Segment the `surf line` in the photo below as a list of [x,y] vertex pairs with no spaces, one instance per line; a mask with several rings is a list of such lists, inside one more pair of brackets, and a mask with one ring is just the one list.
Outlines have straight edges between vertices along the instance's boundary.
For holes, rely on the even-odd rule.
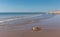
[[25,17],[21,18],[9,19],[0,21],[0,23],[2,23],[7,21],[11,21],[19,19],[31,18],[34,17],[41,16],[41,14],[37,15],[36,15]]

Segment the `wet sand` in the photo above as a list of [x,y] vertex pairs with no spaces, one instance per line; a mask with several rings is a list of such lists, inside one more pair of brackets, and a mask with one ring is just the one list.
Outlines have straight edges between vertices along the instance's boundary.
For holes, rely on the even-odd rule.
[[[39,21],[41,20],[34,21],[30,21],[27,23],[22,24],[24,25],[19,24],[13,25],[1,25],[0,28],[0,37],[60,37],[60,15],[57,15],[49,19],[43,20]],[[42,29],[40,31],[36,31],[38,32],[32,30],[32,26],[33,28],[34,26],[38,26]]]

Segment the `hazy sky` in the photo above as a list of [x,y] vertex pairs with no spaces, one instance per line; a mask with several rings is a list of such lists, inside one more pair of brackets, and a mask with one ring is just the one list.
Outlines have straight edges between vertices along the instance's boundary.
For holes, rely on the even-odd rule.
[[14,11],[19,12],[35,12],[46,11],[59,10],[60,10],[60,0],[0,0],[0,12],[16,12]]

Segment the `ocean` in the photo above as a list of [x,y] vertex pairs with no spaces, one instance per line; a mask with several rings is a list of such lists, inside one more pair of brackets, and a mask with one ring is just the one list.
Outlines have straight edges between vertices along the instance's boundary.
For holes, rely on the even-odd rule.
[[22,23],[34,20],[39,20],[37,19],[41,20],[50,18],[54,16],[55,16],[55,14],[51,14],[43,13],[0,13],[0,25],[3,24],[13,24]]
[[[38,36],[45,37],[46,36],[47,37],[51,36],[49,37],[53,37],[60,36],[59,33],[60,35],[59,31],[60,33],[60,15],[56,14],[58,15],[54,14],[42,13],[36,14],[32,13],[26,14],[28,13],[0,13],[0,36],[3,37],[27,37],[31,36],[29,37],[34,37]],[[36,26],[38,27],[42,30],[38,31],[34,31],[32,30],[34,26],[35,27]],[[32,35],[33,35],[34,36],[32,36]],[[44,36],[43,36],[43,35],[44,35]]]

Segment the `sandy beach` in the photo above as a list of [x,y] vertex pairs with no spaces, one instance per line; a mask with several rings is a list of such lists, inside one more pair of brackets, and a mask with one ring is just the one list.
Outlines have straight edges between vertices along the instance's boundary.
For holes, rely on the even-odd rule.
[[[60,37],[60,15],[57,15],[49,19],[41,20],[36,20],[38,21],[34,20],[36,21],[30,21],[27,23],[23,23],[23,25],[19,24],[11,25],[1,25],[0,28],[0,37]],[[38,32],[32,30],[32,29],[34,26],[38,26],[42,29],[40,31],[36,31]]]

